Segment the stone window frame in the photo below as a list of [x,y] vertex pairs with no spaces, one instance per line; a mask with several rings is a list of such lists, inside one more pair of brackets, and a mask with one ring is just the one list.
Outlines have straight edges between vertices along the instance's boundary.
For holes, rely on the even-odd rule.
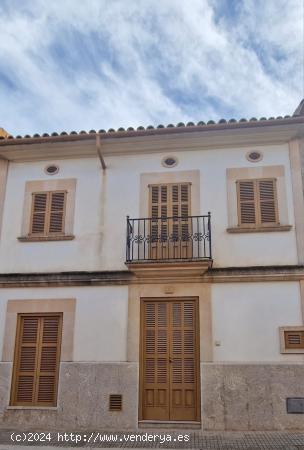
[[[74,239],[73,228],[75,203],[76,183],[76,178],[71,179],[59,179],[45,180],[27,181],[25,185],[25,193],[23,207],[23,213],[21,229],[21,235],[17,238],[21,242],[49,241],[68,240]],[[67,191],[66,199],[66,203],[64,227],[64,234],[61,235],[37,236],[30,235],[31,214],[32,208],[32,197],[35,192],[48,192],[51,191]]]
[[279,327],[280,345],[280,353],[283,354],[304,354],[304,348],[286,348],[285,341],[285,337],[284,335],[285,331],[296,331],[294,332],[300,331],[304,332],[304,326],[282,326],[284,327]]
[[184,171],[158,172],[142,173],[140,176],[140,204],[139,217],[145,218],[149,216],[149,185],[191,183],[191,215],[201,215],[200,204],[200,170],[186,170]]
[[[226,168],[227,196],[227,201],[228,223],[227,232],[232,233],[240,233],[289,231],[292,227],[289,223],[287,197],[286,186],[285,167],[281,165],[279,166],[266,166],[252,167],[230,168]],[[276,183],[278,210],[279,224],[272,226],[263,226],[247,228],[243,226],[239,226],[237,188],[237,182],[244,179],[248,180],[261,179],[275,179]]]
[[62,332],[61,351],[60,361],[63,362],[73,361],[73,356],[76,302],[76,298],[52,298],[47,298],[43,299],[36,299],[8,300],[7,305],[4,330],[4,336],[1,362],[13,362],[14,358],[14,354],[17,324],[17,318],[18,314],[27,313],[62,313],[63,317]]
[[[76,298],[65,298],[57,299],[45,298],[43,299],[28,299],[8,300],[5,319],[4,334],[1,362],[11,363],[13,367],[17,329],[18,314],[27,313],[62,313],[62,330],[61,343],[60,362],[72,362],[74,357],[74,338],[75,326]],[[10,406],[10,399],[12,384],[13,371],[12,369],[7,400],[7,404],[6,409],[21,409],[38,410],[42,409],[51,410],[58,410],[59,400],[57,395],[57,406]]]

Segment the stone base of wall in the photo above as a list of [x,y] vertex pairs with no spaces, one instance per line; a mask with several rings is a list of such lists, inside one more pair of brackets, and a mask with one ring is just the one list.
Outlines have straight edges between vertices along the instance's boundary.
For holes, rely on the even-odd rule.
[[202,364],[201,374],[202,380],[202,406],[203,428],[210,431],[219,430],[241,431],[246,430],[258,431],[267,430],[304,430],[304,414],[287,414],[286,397],[304,397],[304,364],[209,364]]
[[[12,363],[0,363],[0,428],[26,430],[118,430],[138,430],[138,363],[82,363],[61,363],[57,408],[23,409],[25,408],[8,408]],[[252,430],[304,430],[304,414],[286,414],[286,397],[304,397],[304,364],[222,364],[212,363],[201,365],[202,392],[202,429],[208,431],[232,430],[237,431]],[[121,412],[109,412],[109,394],[123,394],[123,408]]]
[[[111,429],[119,430],[136,429],[138,425],[138,364],[134,363],[61,363],[59,380],[58,403],[57,408],[27,409],[13,409],[7,408],[9,401],[10,382],[12,365],[7,363],[0,363],[0,428],[14,429],[57,430],[88,430]],[[123,394],[123,408],[121,412],[109,412],[109,394]]]

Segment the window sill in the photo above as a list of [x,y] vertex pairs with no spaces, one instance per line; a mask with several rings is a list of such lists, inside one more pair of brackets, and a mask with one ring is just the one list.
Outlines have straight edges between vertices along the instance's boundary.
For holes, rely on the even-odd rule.
[[53,411],[58,410],[58,407],[56,406],[35,406],[8,406],[7,405],[6,410],[55,410]]
[[59,241],[72,240],[76,237],[73,235],[57,235],[53,236],[21,236],[17,238],[20,242],[35,242],[54,241]]
[[282,354],[304,354],[304,348],[291,348],[287,349],[284,349],[279,352]]
[[247,233],[268,232],[273,232],[290,231],[292,227],[292,225],[279,225],[277,226],[272,226],[255,228],[237,227],[233,227],[229,228],[228,227],[226,231],[229,233]]

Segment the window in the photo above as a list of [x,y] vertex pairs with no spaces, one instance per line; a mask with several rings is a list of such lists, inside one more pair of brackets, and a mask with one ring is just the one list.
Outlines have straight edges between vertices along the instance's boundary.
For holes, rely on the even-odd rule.
[[239,227],[254,228],[279,225],[278,214],[277,200],[276,183],[276,179],[249,179],[247,180],[237,180],[237,187],[238,209],[238,223]]
[[252,166],[246,167],[226,168],[227,184],[227,204],[228,222],[227,233],[247,233],[289,231],[292,227],[289,221],[289,216],[286,187],[285,170],[284,166]]
[[289,331],[284,331],[285,348],[289,349],[304,349],[304,331],[300,331],[293,330]]
[[281,349],[281,353],[304,353],[304,326],[296,326],[292,327],[280,327],[280,335]]
[[17,406],[56,406],[57,398],[57,391],[61,341],[62,319],[62,314],[18,314],[17,331],[15,349],[13,378],[11,396],[11,404]]
[[21,235],[17,238],[21,242],[33,242],[48,241],[71,240],[75,238],[73,231],[76,184],[76,179],[60,179],[52,179],[31,181],[27,181],[25,187],[25,194],[23,208],[23,214],[21,228]]
[[54,192],[37,192],[32,194],[32,207],[30,227],[30,235],[36,235],[47,236],[55,234],[64,234],[65,205],[66,205],[66,191],[56,191]]

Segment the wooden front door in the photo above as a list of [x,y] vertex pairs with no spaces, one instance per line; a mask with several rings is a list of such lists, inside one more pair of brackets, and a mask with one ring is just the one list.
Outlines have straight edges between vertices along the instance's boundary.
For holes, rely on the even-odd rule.
[[188,259],[192,257],[193,247],[191,239],[192,227],[190,216],[191,212],[191,204],[190,183],[182,183],[180,184],[170,184],[150,185],[150,217],[151,219],[149,232],[151,237],[150,246],[150,259],[155,259],[159,260],[166,259]]
[[145,420],[200,421],[199,370],[199,336],[198,313],[198,299],[186,298],[184,299],[143,299],[141,303],[141,371],[140,375],[141,393],[141,418]]

